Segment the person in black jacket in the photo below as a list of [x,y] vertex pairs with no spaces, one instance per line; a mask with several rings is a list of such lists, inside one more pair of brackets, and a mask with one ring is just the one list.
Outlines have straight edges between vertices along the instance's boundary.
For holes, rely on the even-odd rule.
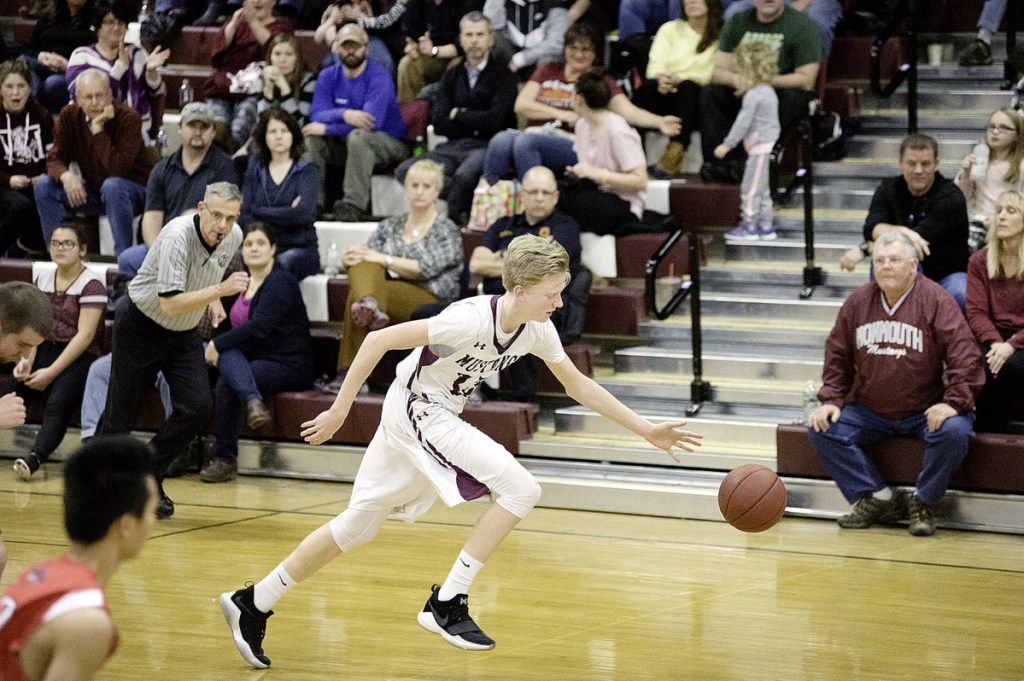
[[900,176],[882,181],[875,191],[863,229],[865,241],[870,242],[886,231],[897,230],[908,236],[915,245],[923,274],[943,286],[964,310],[966,302],[967,264],[970,253],[968,246],[969,224],[965,197],[953,182],[939,174],[938,144],[933,137],[915,132],[904,139],[900,148]]
[[[431,120],[436,132],[449,140],[423,156],[444,166],[449,216],[458,225],[467,224],[474,188],[482,174],[484,158],[488,142],[497,132],[516,125],[514,107],[517,90],[514,76],[506,66],[489,57],[494,38],[490,22],[481,12],[467,13],[461,20],[459,40],[466,59],[445,72],[431,106]],[[403,185],[406,172],[418,159],[414,157],[403,162],[396,171],[396,177]]]
[[239,432],[243,414],[248,427],[255,430],[269,424],[271,417],[261,398],[267,395],[288,390],[300,390],[312,387],[312,351],[307,313],[303,303],[297,279],[274,262],[276,248],[273,228],[255,221],[246,227],[242,247],[243,260],[249,271],[249,287],[236,300],[230,311],[231,330],[214,338],[206,347],[206,360],[221,370],[216,389],[217,434],[215,455],[200,472],[201,481],[213,483],[228,482],[236,477]]

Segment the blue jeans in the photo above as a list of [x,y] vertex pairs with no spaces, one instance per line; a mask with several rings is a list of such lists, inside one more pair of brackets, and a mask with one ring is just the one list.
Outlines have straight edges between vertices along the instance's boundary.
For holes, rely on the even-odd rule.
[[483,177],[491,185],[502,179],[522,179],[526,171],[540,164],[551,169],[557,177],[563,175],[566,167],[575,164],[577,160],[572,141],[564,138],[540,134],[525,134],[516,130],[506,130],[496,134],[489,142],[484,160]]
[[864,452],[864,448],[884,440],[899,436],[909,436],[925,441],[923,465],[916,482],[916,496],[927,505],[935,505],[943,499],[950,478],[959,468],[967,454],[969,441],[973,434],[974,413],[951,416],[934,432],[927,431],[927,416],[922,413],[896,420],[887,418],[857,403],[848,403],[842,408],[839,419],[824,432],[819,433],[809,428],[809,437],[823,466],[849,502],[854,503],[864,496],[882,489],[888,485],[877,469]]
[[681,18],[681,2],[674,0],[621,0],[619,8],[619,38],[624,39],[635,34],[647,34],[654,35],[660,26],[668,21]]
[[317,247],[312,247],[295,247],[279,252],[276,258],[278,265],[290,273],[299,281],[320,272],[320,257]]
[[68,85],[65,78],[65,74],[53,71],[33,57],[23,56],[31,71],[31,95],[53,114],[57,114],[69,101]]
[[148,252],[148,246],[143,243],[129,247],[118,255],[117,261],[119,274],[133,279],[137,274],[143,263]]
[[[95,360],[90,366],[86,380],[82,401],[80,419],[82,438],[92,437],[95,433],[105,407],[109,388],[112,354],[108,353]],[[165,418],[169,417],[172,411],[169,387],[163,377],[163,373],[157,373],[156,385],[164,408]]]
[[[76,207],[76,211],[95,216],[106,215],[109,220],[114,239],[115,253],[119,255],[134,243],[134,218],[143,212],[145,200],[145,186],[120,177],[111,177],[103,182],[98,193],[90,187],[86,187],[87,200],[84,205]],[[62,221],[68,204],[66,193],[60,182],[56,182],[44,174],[35,185],[34,190],[44,241],[48,244],[53,232]]]
[[220,375],[216,388],[216,407],[217,431],[216,456],[232,462],[237,461],[239,433],[245,408],[249,400],[260,399],[264,396],[287,390],[308,390],[312,384],[312,367],[297,370],[295,365],[287,365],[274,361],[261,359],[249,361],[240,350],[231,349],[219,354],[218,367]]
[[978,28],[985,28],[993,33],[997,33],[1007,6],[1007,0],[986,0],[984,4],[978,20]]
[[967,276],[966,272],[953,272],[942,279],[938,283],[951,294],[956,301],[962,311],[965,311],[966,301]]

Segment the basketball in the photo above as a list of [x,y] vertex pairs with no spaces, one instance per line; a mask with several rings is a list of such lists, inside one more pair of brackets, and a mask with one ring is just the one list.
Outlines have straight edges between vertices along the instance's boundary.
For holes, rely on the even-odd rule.
[[787,492],[781,479],[772,470],[757,464],[745,464],[728,473],[719,487],[718,500],[720,510],[725,520],[735,528],[745,532],[761,532],[774,526],[781,518],[785,510],[787,501]]

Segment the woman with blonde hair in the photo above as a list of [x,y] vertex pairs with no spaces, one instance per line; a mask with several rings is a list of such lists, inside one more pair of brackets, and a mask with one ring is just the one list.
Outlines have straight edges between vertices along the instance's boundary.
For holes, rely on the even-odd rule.
[[982,178],[972,178],[972,170],[979,160],[973,152],[964,157],[960,170],[953,181],[967,199],[970,224],[969,242],[972,253],[985,245],[985,238],[996,212],[996,200],[1006,191],[1024,191],[1024,119],[1012,108],[1003,108],[992,113],[987,123],[984,143],[988,149],[987,167]]
[[366,335],[391,324],[410,320],[414,310],[422,305],[453,302],[458,296],[460,275],[463,264],[463,250],[458,228],[448,217],[437,210],[436,201],[443,187],[443,167],[425,158],[411,165],[404,184],[409,213],[388,217],[381,222],[365,244],[350,246],[341,257],[350,279],[338,365],[339,377],[324,390],[336,392]]
[[973,333],[980,343],[985,354],[986,382],[976,400],[976,430],[984,432],[1006,432],[1009,422],[1024,417],[1024,290],[1024,194],[1010,190],[998,198],[988,234],[988,245],[972,255],[968,263],[966,316]]

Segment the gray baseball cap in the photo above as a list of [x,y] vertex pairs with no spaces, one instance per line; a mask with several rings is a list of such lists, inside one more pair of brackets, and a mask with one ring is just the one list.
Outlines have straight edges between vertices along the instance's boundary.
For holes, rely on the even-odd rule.
[[181,125],[187,125],[195,121],[199,121],[207,125],[212,126],[214,122],[213,110],[211,106],[204,102],[190,102],[181,110],[180,121]]

